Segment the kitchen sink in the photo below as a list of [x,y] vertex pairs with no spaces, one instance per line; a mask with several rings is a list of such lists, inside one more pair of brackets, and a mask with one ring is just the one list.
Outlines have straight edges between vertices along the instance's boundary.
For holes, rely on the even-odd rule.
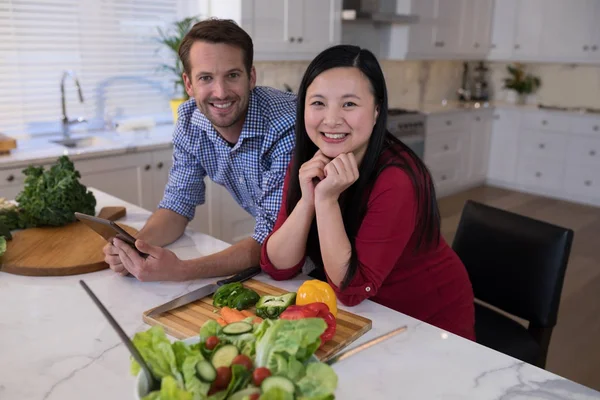
[[106,145],[111,143],[110,141],[104,138],[99,137],[95,136],[90,136],[86,137],[72,137],[55,140],[50,141],[68,148],[84,148],[96,146]]

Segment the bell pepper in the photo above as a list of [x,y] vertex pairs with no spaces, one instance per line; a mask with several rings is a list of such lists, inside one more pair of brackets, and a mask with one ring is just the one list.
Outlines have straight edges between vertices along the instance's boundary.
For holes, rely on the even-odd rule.
[[312,280],[306,281],[298,288],[296,299],[296,305],[304,305],[317,302],[324,303],[328,306],[329,310],[333,315],[334,317],[337,316],[337,300],[334,292],[329,283],[314,279],[316,280]]
[[328,341],[332,339],[336,331],[336,318],[330,311],[328,306],[324,303],[320,302],[315,302],[309,304],[298,306],[300,305],[294,305],[290,306],[280,315],[280,319],[294,320],[308,318],[321,318],[327,323],[327,328],[320,337],[321,339],[321,347]]

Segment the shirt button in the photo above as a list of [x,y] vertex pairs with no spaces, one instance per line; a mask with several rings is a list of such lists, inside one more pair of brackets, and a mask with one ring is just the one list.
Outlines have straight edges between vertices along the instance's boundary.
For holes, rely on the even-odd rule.
[[367,286],[365,289],[366,292],[370,292],[371,290],[370,286]]

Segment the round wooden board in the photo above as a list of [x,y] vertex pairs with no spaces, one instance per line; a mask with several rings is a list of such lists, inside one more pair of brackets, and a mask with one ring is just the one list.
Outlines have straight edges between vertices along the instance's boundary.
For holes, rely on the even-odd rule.
[[[87,226],[80,222],[74,222],[65,226],[57,227],[32,228],[15,232],[12,240],[7,242],[7,249],[5,253],[0,259],[2,272],[31,276],[62,276],[80,274],[98,271],[108,268],[102,250],[106,242],[101,236]],[[125,216],[126,212],[125,207],[104,207],[97,216],[114,221]],[[137,230],[126,225],[118,224],[130,233],[136,234]]]

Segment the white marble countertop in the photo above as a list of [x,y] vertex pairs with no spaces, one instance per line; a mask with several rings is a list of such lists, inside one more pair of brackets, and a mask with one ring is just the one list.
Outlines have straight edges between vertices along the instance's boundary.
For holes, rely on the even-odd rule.
[[[132,399],[135,378],[129,374],[129,354],[117,335],[78,283],[83,278],[129,335],[150,328],[142,320],[142,312],[205,284],[208,280],[180,283],[142,283],[130,277],[117,276],[108,270],[70,277],[29,277],[0,273],[0,400]],[[554,399],[600,399],[599,393],[543,370],[521,362],[369,301],[354,307],[340,307],[373,320],[373,328],[352,345],[356,345],[405,324],[410,328],[407,332],[333,366],[340,381],[336,399]],[[187,231],[185,235],[170,247],[180,258],[192,258],[222,250],[227,244],[206,235]],[[138,207],[95,190],[99,208],[110,205],[123,205],[127,207],[127,216],[120,221],[139,229],[151,213]],[[303,277],[276,283],[261,273],[257,278],[288,290],[297,290]]]

